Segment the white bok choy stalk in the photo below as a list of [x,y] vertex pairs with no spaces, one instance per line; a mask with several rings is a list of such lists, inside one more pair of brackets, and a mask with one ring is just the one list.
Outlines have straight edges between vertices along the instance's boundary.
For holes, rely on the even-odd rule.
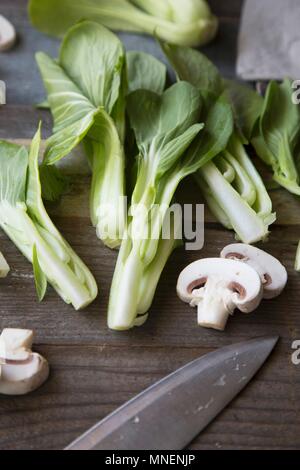
[[152,15],[166,20],[172,22],[180,24],[191,24],[197,21],[212,20],[212,14],[208,3],[204,0],[130,0],[135,4]]
[[[231,83],[227,84],[238,121],[243,134],[253,146],[261,160],[272,169],[274,181],[293,194],[300,195],[300,184],[298,158],[299,151],[300,119],[299,106],[295,105],[292,98],[294,91],[292,83],[288,78],[281,83],[270,81],[264,98],[247,87]],[[300,272],[300,241],[299,243],[295,262],[295,269]]]
[[[222,97],[212,101],[209,108],[203,105],[200,93],[196,88],[185,82],[180,82],[167,89],[162,95],[152,91],[139,89],[128,96],[127,108],[131,125],[134,132],[139,151],[137,176],[129,213],[126,237],[122,242],[114,275],[111,289],[108,316],[108,325],[111,329],[124,330],[131,328],[145,320],[152,301],[159,278],[177,237],[173,235],[168,241],[162,238],[163,225],[168,215],[175,191],[183,178],[191,174],[225,148],[232,131],[232,121],[231,110]],[[206,124],[203,130],[203,120]]]
[[61,36],[73,25],[82,19],[93,20],[113,30],[155,34],[158,38],[171,43],[189,46],[199,46],[208,42],[214,38],[218,27],[218,20],[212,13],[207,3],[203,0],[137,0],[131,1],[125,0],[29,0],[29,16],[34,27],[43,32],[55,36]]
[[[275,221],[276,216],[272,211],[272,203],[262,179],[249,156],[245,146],[249,141],[259,117],[262,107],[261,98],[252,90],[231,81],[224,81],[216,67],[202,54],[198,51],[184,47],[162,44],[162,48],[173,67],[179,80],[187,80],[199,89],[205,100],[205,90],[217,96],[223,93],[233,113],[235,120],[235,126],[226,149],[212,161],[202,166],[195,175],[195,179],[201,188],[209,208],[219,222],[227,228],[235,231],[237,238],[246,243],[253,243],[265,239],[269,232],[269,226]],[[249,96],[249,101],[245,100],[245,96]]]
[[25,147],[6,142],[0,140],[0,226],[23,254],[33,265],[37,294],[40,301],[44,298],[48,281],[67,304],[71,303],[75,309],[82,309],[93,301],[97,295],[97,286],[94,278],[89,270],[61,235],[48,216],[42,200],[38,161],[40,141],[40,128],[32,141],[29,154]]
[[62,43],[57,61],[40,52],[36,57],[48,96],[48,101],[54,120],[53,134],[47,141],[44,163],[50,166],[67,155],[82,141],[92,170],[92,180],[90,196],[90,211],[92,223],[96,228],[97,234],[107,246],[114,248],[119,246],[125,226],[125,158],[123,145],[125,121],[125,54],[122,44],[115,35],[97,23],[87,21],[83,21],[69,30]]

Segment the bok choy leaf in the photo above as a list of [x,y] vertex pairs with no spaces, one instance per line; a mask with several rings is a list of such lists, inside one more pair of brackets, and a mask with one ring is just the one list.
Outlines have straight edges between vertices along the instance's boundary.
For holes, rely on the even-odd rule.
[[124,175],[125,161],[123,145],[125,121],[125,55],[122,44],[115,35],[97,23],[84,21],[70,29],[62,42],[58,62],[43,53],[37,53],[37,60],[48,96],[48,101],[54,120],[53,134],[47,141],[44,164],[53,164],[69,154],[76,145],[83,141],[92,171],[92,180],[90,202],[91,219],[99,237],[111,248],[119,246],[125,226],[125,209],[124,205],[125,187]]
[[[269,225],[274,222],[276,218],[272,211],[272,204],[262,179],[248,155],[244,144],[249,142],[262,109],[262,98],[253,91],[244,86],[223,80],[217,68],[202,54],[198,51],[184,47],[165,44],[161,44],[163,50],[175,70],[178,80],[187,80],[199,89],[205,102],[209,96],[222,96],[229,108],[229,113],[233,114],[235,127],[232,131],[226,150],[221,149],[219,153],[215,152],[216,158],[200,168],[195,176],[210,209],[220,223],[226,227],[235,231],[237,238],[246,243],[252,243],[267,238]],[[228,169],[233,176],[229,181],[227,177]]]
[[63,238],[50,219],[46,211],[42,200],[38,161],[40,141],[40,128],[32,141],[29,155],[27,150],[23,147],[0,140],[0,226],[24,255],[33,265],[38,298],[42,300],[46,291],[47,282],[49,282],[66,303],[71,303],[75,309],[83,308],[92,302],[97,295],[97,286],[93,276],[85,265]]
[[183,81],[172,86],[160,95],[148,90],[138,90],[129,95],[127,108],[131,125],[134,131],[139,152],[137,178],[131,201],[126,237],[122,243],[113,279],[109,302],[108,323],[110,328],[120,330],[129,329],[145,320],[153,299],[160,275],[169,256],[178,243],[178,227],[175,219],[173,226],[175,231],[167,240],[162,236],[164,225],[169,216],[169,208],[179,183],[187,176],[195,172],[208,161],[225,148],[232,131],[232,119],[230,107],[223,98],[211,99],[209,108],[204,102],[199,91],[192,85]]
[[300,195],[300,184],[296,161],[298,156],[296,152],[300,134],[300,115],[299,106],[295,105],[292,100],[292,96],[293,90],[291,81],[287,79],[279,85],[276,81],[271,81],[268,86],[260,119],[251,142],[260,158],[268,165],[272,167],[274,180],[293,194]]
[[171,87],[161,95],[148,90],[137,90],[129,95],[127,105],[131,125],[134,131],[139,151],[138,164],[138,172],[135,187],[133,192],[126,236],[122,242],[114,275],[111,289],[108,316],[108,324],[111,329],[124,330],[134,326],[138,315],[148,313],[139,311],[141,281],[147,268],[154,260],[158,250],[162,226],[176,189],[182,177],[177,169],[187,149],[203,127],[199,121],[201,109],[201,98],[199,92],[192,86],[187,83],[183,82]]
[[[215,36],[218,25],[217,19],[212,13],[207,3],[203,0],[136,0],[132,2],[127,0],[29,0],[29,15],[33,26],[45,33],[56,36],[61,36],[72,26],[83,19],[95,21],[111,29],[130,32],[154,34],[165,41],[172,43],[190,46],[199,46],[211,40]],[[137,4],[140,8],[136,7],[133,3]]]

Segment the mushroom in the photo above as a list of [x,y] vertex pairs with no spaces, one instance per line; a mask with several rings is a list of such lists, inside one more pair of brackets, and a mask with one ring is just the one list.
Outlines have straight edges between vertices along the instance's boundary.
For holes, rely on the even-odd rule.
[[280,295],[286,285],[288,276],[285,267],[276,258],[262,250],[253,246],[241,243],[237,243],[226,246],[221,252],[220,256],[223,258],[238,260],[246,263],[257,271],[260,276],[264,288],[263,297],[266,299],[270,299]]
[[6,51],[10,49],[14,44],[16,40],[16,34],[15,29],[13,26],[4,16],[0,15],[0,52]]
[[0,337],[0,394],[11,395],[24,395],[40,387],[46,380],[49,374],[49,369],[48,362],[39,354],[31,351],[33,339],[33,331],[27,330],[8,328],[4,329]]
[[0,251],[0,278],[2,278],[6,277],[10,269],[8,264],[5,259],[2,253]]
[[212,328],[219,330],[224,330],[229,316],[232,315],[236,308],[245,313],[251,312],[257,308],[261,301],[263,292],[262,284],[259,276],[255,269],[240,261],[228,259],[214,258],[209,258],[196,261],[187,266],[181,273],[178,279],[177,286],[177,293],[181,300],[190,304],[192,307],[197,306],[198,310],[198,324],[203,327]]

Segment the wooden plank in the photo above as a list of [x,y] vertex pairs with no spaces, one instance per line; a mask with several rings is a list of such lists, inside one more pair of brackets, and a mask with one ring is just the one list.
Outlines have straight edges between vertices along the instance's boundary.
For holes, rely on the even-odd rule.
[[[178,367],[210,351],[210,349],[202,346],[166,348],[160,347],[134,346],[124,349],[107,345],[103,346],[51,346],[41,345],[38,349],[43,354],[48,357],[52,365],[50,380],[38,391],[29,396],[16,398],[2,397],[0,403],[0,449],[51,449],[64,447],[82,432],[112,411],[118,406]],[[294,394],[299,388],[299,380],[295,370],[287,368],[284,357],[285,350],[282,343],[257,377],[247,388],[191,446],[192,449],[225,449],[237,447],[245,449],[268,447],[286,449],[300,447],[300,422],[295,411],[300,409]]]
[[[288,268],[289,280],[286,291],[276,300],[263,302],[259,309],[251,315],[235,314],[224,333],[199,328],[196,324],[196,311],[176,298],[175,288],[178,274],[185,265],[201,256],[216,256],[224,245],[233,241],[233,235],[206,215],[205,248],[200,252],[187,252],[181,249],[174,252],[162,276],[148,322],[141,328],[122,333],[109,331],[105,323],[110,284],[117,254],[108,249],[96,238],[94,229],[90,223],[88,209],[89,176],[77,177],[69,194],[58,204],[48,208],[58,228],[92,270],[100,287],[100,295],[90,307],[82,312],[76,312],[62,301],[50,287],[44,302],[37,303],[31,266],[1,231],[0,236],[0,247],[11,266],[9,277],[0,280],[1,299],[0,312],[0,327],[24,327],[35,329],[37,349],[48,358],[52,366],[50,379],[41,389],[27,397],[0,397],[0,449],[47,449],[62,448],[90,425],[157,380],[183,364],[213,349],[256,336],[275,334],[281,335],[281,341],[275,352],[257,377],[247,388],[191,446],[192,449],[295,449],[300,447],[300,413],[299,406],[300,384],[299,367],[291,363],[292,341],[300,338],[299,275],[292,269],[297,242],[300,236],[298,199],[281,190],[272,192],[279,224],[273,228],[268,244],[262,246],[283,261]],[[33,31],[27,22],[25,8],[28,0],[1,0],[1,12],[12,19],[21,37],[13,52],[1,56],[0,78],[7,80],[9,102],[17,104],[0,108],[0,139],[31,139],[39,119],[43,120],[43,138],[51,133],[50,113],[35,110],[31,104],[43,98],[43,90],[33,58],[33,51],[40,49],[56,54],[58,42]],[[220,32],[216,40],[204,50],[219,65],[225,76],[234,76],[236,41],[239,13],[241,2],[237,0],[222,2],[211,0],[212,9],[222,17]],[[161,56],[152,39],[131,35],[120,35],[128,48],[143,49]],[[190,180],[180,188],[177,196],[180,202],[201,202],[197,186]]]
[[36,299],[31,266],[23,257],[5,235],[1,233],[0,242],[1,249],[12,268],[11,274],[1,281],[0,327],[9,326],[13,327],[20,326],[35,329],[37,333],[37,341],[55,344],[110,344],[122,346],[140,345],[151,346],[181,346],[198,345],[216,347],[226,344],[229,338],[232,342],[245,339],[250,335],[278,334],[286,338],[300,336],[298,291],[300,286],[300,278],[293,268],[295,244],[295,235],[293,229],[289,227],[275,229],[267,247],[268,251],[283,261],[289,271],[289,283],[283,295],[272,301],[264,301],[256,312],[250,315],[237,314],[230,321],[225,335],[196,327],[196,312],[177,298],[175,288],[178,275],[185,265],[201,257],[217,256],[224,245],[233,241],[232,235],[217,227],[214,229],[207,227],[205,245],[201,252],[187,252],[180,248],[174,252],[161,278],[149,319],[143,327],[124,333],[109,331],[106,325],[106,314],[110,285],[116,259],[116,253],[104,247],[100,241],[96,239],[94,230],[90,225],[88,219],[71,217],[54,219],[58,227],[77,252],[92,270],[100,288],[100,293],[96,301],[83,312],[74,312],[72,307],[65,304],[50,287],[45,300],[39,304]]

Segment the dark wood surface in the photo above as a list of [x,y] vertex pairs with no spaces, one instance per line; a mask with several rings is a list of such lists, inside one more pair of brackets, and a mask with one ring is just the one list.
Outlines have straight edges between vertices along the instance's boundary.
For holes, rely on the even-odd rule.
[[[273,229],[266,249],[284,262],[289,271],[289,281],[286,291],[277,300],[264,302],[256,312],[248,316],[238,313],[231,319],[224,333],[198,328],[196,322],[196,312],[176,298],[175,288],[177,276],[184,266],[199,257],[216,256],[224,245],[233,241],[233,234],[222,229],[208,214],[206,221],[205,245],[201,253],[178,250],[173,254],[162,276],[148,322],[141,328],[122,333],[109,331],[106,326],[106,311],[110,284],[117,253],[107,250],[96,237],[88,217],[87,176],[58,205],[49,209],[58,228],[92,270],[100,287],[100,296],[85,312],[76,312],[60,300],[50,287],[44,302],[39,304],[36,299],[31,266],[1,231],[0,236],[0,247],[11,267],[9,277],[1,280],[0,327],[21,327],[34,329],[36,333],[36,349],[47,357],[51,365],[51,374],[48,381],[41,389],[26,397],[0,397],[0,449],[61,449],[90,426],[149,385],[189,361],[219,347],[257,336],[279,334],[281,339],[274,353],[253,381],[191,445],[192,449],[300,449],[300,366],[294,366],[291,361],[291,343],[300,338],[299,275],[292,269],[297,242],[300,237],[300,204],[296,199],[280,190],[273,194],[280,221]],[[33,63],[32,54],[34,50],[45,49],[53,51],[58,43],[31,30],[25,16],[25,0],[0,0],[0,12],[13,20],[20,34],[19,43],[13,52],[0,56],[0,78],[8,80],[9,104],[0,110],[0,138],[13,139],[30,139],[39,118],[44,120],[44,137],[50,133],[51,125],[48,113],[34,110],[30,105],[43,97],[43,92]],[[214,58],[224,73],[230,76],[234,75],[235,46],[241,2],[212,0],[212,5],[221,18],[221,29],[217,40],[205,50]],[[178,197],[182,202],[199,201],[197,190],[191,181],[181,187]],[[143,47],[154,47],[151,39],[145,39]],[[127,45],[134,39],[124,35]],[[17,88],[18,78],[23,85]]]

